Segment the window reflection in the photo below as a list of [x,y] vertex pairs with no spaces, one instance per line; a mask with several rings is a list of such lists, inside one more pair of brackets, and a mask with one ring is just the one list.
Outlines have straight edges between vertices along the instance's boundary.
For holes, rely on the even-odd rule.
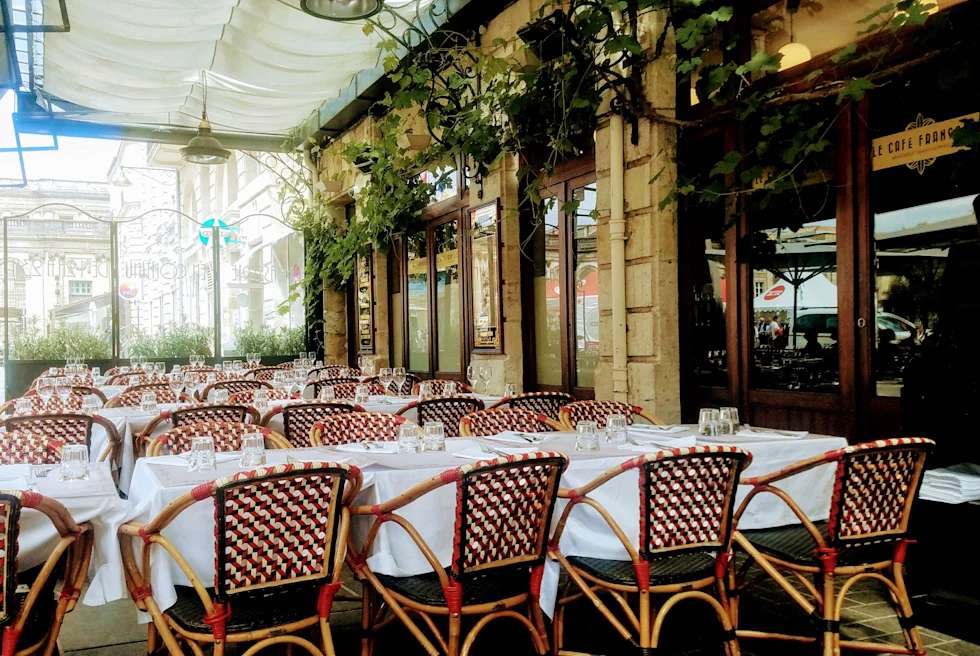
[[479,348],[500,348],[501,344],[499,309],[499,294],[500,290],[499,267],[498,217],[497,204],[470,210],[473,310],[474,326],[474,347]]
[[428,267],[426,234],[424,230],[407,237],[408,327],[408,369],[415,371],[429,371],[429,326],[428,303]]
[[436,258],[436,309],[438,353],[437,370],[441,372],[461,372],[460,327],[461,323],[460,274],[460,263],[458,222],[453,220],[436,227],[434,231]]
[[561,313],[562,293],[560,272],[559,215],[558,200],[553,197],[545,200],[543,223],[535,230],[532,241],[534,276],[535,365],[537,382],[541,385],[562,386],[561,345]]
[[574,215],[573,238],[575,300],[576,368],[576,387],[594,388],[594,372],[598,363],[599,343],[598,268],[596,246],[596,188],[594,184],[572,189],[572,200],[580,203]]

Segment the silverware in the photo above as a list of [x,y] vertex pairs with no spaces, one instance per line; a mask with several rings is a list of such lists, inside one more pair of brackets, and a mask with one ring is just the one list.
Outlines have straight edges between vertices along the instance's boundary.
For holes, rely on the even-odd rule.
[[481,449],[485,453],[495,455],[499,457],[506,457],[508,454],[502,451],[493,448],[487,445],[482,443],[478,443]]
[[749,432],[757,434],[775,434],[784,436],[789,437],[796,437],[796,434],[791,432],[774,429],[768,429],[754,428],[754,427],[749,429]]
[[529,435],[525,433],[515,432],[515,435],[528,442],[534,444],[538,443],[540,439],[537,436]]
[[49,466],[37,466],[33,467],[33,475],[38,478],[46,478],[50,472],[56,468],[55,466],[51,465]]

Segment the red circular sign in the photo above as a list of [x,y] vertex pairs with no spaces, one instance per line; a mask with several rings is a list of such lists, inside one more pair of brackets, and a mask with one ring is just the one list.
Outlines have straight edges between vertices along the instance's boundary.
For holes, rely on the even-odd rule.
[[784,285],[777,285],[769,290],[764,296],[764,300],[769,301],[776,299],[784,293],[786,289]]
[[139,287],[137,283],[133,281],[122,281],[119,286],[119,294],[122,299],[127,300],[132,300],[139,296]]

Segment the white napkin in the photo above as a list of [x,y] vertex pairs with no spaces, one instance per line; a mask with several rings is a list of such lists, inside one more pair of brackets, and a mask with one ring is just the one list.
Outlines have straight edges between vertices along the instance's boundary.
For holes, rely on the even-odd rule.
[[366,449],[362,443],[356,443],[337,445],[335,448],[340,451],[359,453],[384,454],[396,454],[398,447],[396,442],[375,442],[370,449]]
[[490,436],[485,436],[481,439],[528,446],[541,445],[558,438],[557,433],[545,432],[531,432],[505,431],[496,435]]
[[7,481],[22,479],[30,479],[32,472],[31,465],[27,464],[11,464],[0,466],[0,487],[3,487]]
[[681,433],[693,430],[692,428],[681,425],[658,425],[634,424],[627,427],[630,432],[664,434],[670,434]]
[[[453,453],[453,455],[457,457],[474,460],[490,460],[503,457],[494,453],[486,453],[479,447],[473,446]],[[493,447],[495,451],[508,455],[514,455],[539,452],[537,448],[526,448],[520,449],[501,447]]]
[[25,491],[29,489],[29,482],[27,478],[22,477],[13,478],[0,480],[0,490],[15,491]]
[[[180,466],[187,467],[189,463],[189,455],[168,455],[166,456],[153,457],[148,459],[149,463],[154,464],[170,466]],[[224,463],[239,460],[241,456],[239,453],[216,453],[216,463]]]
[[331,462],[341,464],[349,462],[352,458],[351,457],[331,458],[323,458],[303,459],[297,458],[291,455],[287,454],[286,460],[287,464],[304,464],[316,462]]
[[809,433],[806,431],[789,431],[752,427],[748,425],[743,425],[741,429],[736,434],[737,437],[741,437],[758,439],[781,440],[797,440],[806,437]]

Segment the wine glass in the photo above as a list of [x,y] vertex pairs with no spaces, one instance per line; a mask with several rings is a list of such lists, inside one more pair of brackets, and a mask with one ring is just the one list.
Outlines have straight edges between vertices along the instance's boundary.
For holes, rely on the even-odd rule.
[[139,362],[139,357],[135,355],[134,355],[130,357],[130,362],[131,370],[135,370],[138,368]]
[[169,382],[170,389],[174,392],[175,398],[179,399],[179,398],[184,386],[184,375],[179,372],[170,373]]
[[72,383],[70,378],[66,377],[56,378],[55,389],[55,393],[61,401],[62,408],[67,410],[67,405],[68,399],[71,395],[72,391]]
[[393,369],[393,381],[396,385],[396,389],[399,397],[402,396],[403,390],[403,386],[407,377],[406,369],[403,367],[398,367]]
[[385,394],[381,402],[384,404],[389,404],[390,402],[387,397],[389,391],[389,387],[393,380],[393,372],[391,368],[381,368],[380,370],[379,379],[385,390]]
[[466,377],[469,382],[472,389],[476,392],[476,385],[479,379],[479,370],[476,364],[471,364],[467,366]]
[[478,374],[480,380],[484,385],[484,395],[487,395],[489,391],[489,384],[492,378],[492,369],[488,364],[484,364],[479,367]]
[[197,393],[201,386],[202,379],[200,373],[196,372],[187,372],[183,374],[184,386],[196,397]]
[[55,392],[56,383],[54,378],[48,377],[44,377],[38,380],[37,391],[38,395],[42,398],[45,410],[46,410],[50,399]]

